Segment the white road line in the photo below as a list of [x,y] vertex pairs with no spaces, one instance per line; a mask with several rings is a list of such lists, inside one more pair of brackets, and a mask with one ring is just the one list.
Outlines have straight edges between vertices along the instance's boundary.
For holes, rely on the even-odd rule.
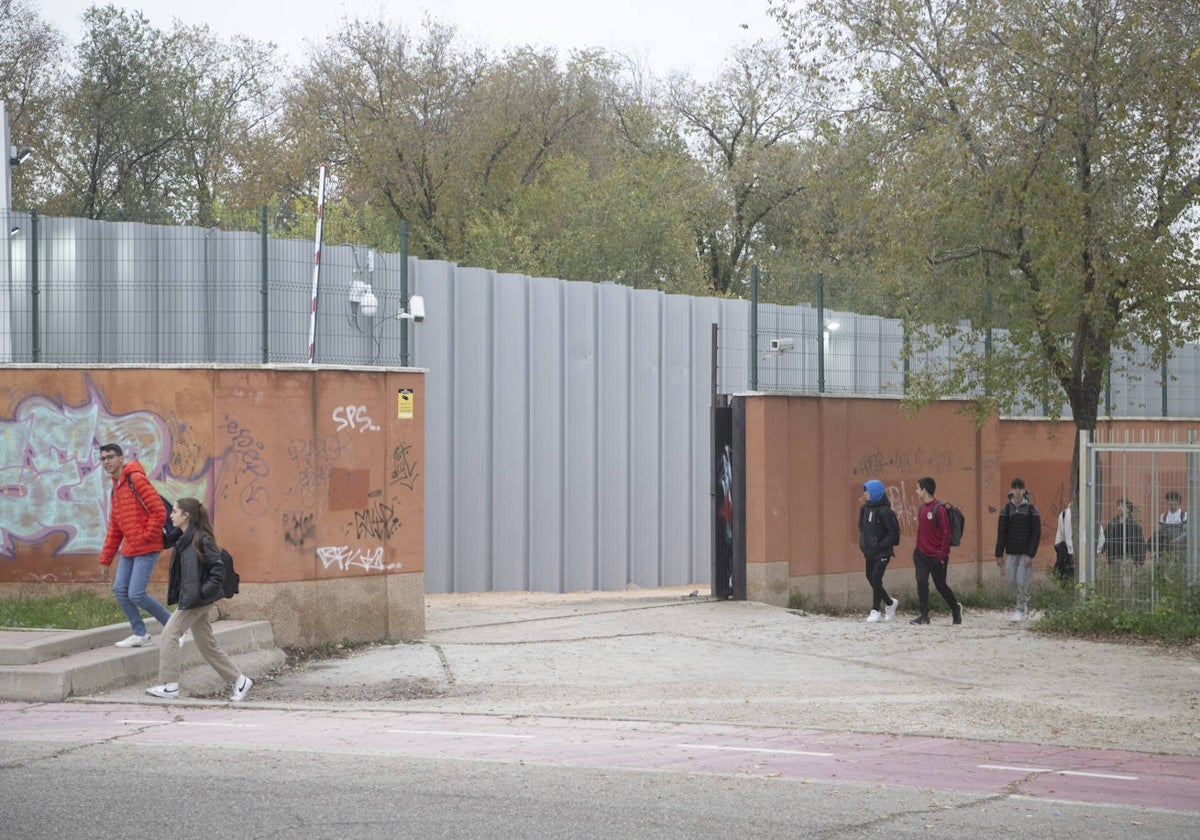
[[257,728],[256,724],[238,723],[214,722],[200,722],[173,720],[151,720],[123,719],[121,722],[125,724],[142,725],[166,725],[212,727],[241,728]]
[[503,734],[491,733],[455,731],[419,730],[397,729],[388,729],[383,732],[390,734],[409,734],[466,737],[520,739],[533,739],[534,735]]
[[256,724],[238,723],[214,722],[175,721],[174,724],[181,726],[207,727],[230,728],[258,728]]
[[1050,773],[1064,775],[1130,781],[1136,781],[1140,777],[1125,775],[1100,773],[1081,771],[1061,770],[1049,768],[1033,768],[996,765],[977,765],[981,769],[985,769],[1020,772],[1025,773]]
[[776,749],[712,745],[692,744],[675,744],[675,748],[687,749],[744,752],[821,757],[832,757],[834,753]]
[[1118,780],[1132,781],[1139,780],[1137,776],[1095,773],[1091,772],[1061,770],[1056,772],[1061,775],[1067,775]]

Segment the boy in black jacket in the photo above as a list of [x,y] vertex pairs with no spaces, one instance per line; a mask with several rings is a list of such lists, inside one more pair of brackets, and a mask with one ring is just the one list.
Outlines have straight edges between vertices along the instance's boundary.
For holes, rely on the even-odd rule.
[[1040,513],[1030,501],[1024,481],[1020,478],[1014,478],[1011,483],[1007,502],[999,514],[997,541],[995,551],[996,562],[1005,572],[1006,578],[1017,594],[1016,608],[1011,617],[1011,621],[1018,622],[1025,617],[1028,608],[1029,590],[1033,569],[1033,560],[1039,544],[1041,532]]
[[[866,576],[873,589],[873,607],[867,619],[868,622],[891,621],[900,602],[889,597],[883,586],[882,581],[888,562],[894,554],[894,548],[899,542],[899,527],[897,518],[891,508],[882,481],[873,479],[864,483],[859,518],[860,546],[866,561]],[[884,605],[884,613],[879,611]]]

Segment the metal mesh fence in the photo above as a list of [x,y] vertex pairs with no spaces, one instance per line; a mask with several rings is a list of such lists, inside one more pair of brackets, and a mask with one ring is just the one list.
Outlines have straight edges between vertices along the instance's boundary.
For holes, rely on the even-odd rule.
[[[315,363],[362,365],[408,365],[409,324],[388,322],[402,309],[410,260],[401,255],[399,226],[392,248],[345,243],[345,239],[366,235],[327,212],[315,317],[312,296],[315,255],[315,216],[265,209],[256,214],[230,215],[218,227],[196,228],[41,217],[30,213],[0,213],[6,235],[0,242],[0,360],[21,363],[303,363],[309,361],[309,330],[315,327]],[[968,326],[928,349],[921,340],[907,363],[903,360],[906,337],[900,320],[806,305],[760,304],[713,298],[688,298],[693,315],[710,313],[720,327],[717,390],[903,396],[912,375],[939,368],[962,352],[985,352]],[[1100,410],[1103,416],[1200,416],[1200,347],[1177,347],[1165,366],[1151,365],[1149,349],[1116,353]],[[1066,406],[1038,405],[1019,393],[1002,395],[1007,415],[1070,413]],[[370,288],[377,312],[370,316],[354,301],[353,289]],[[1001,348],[1007,336],[997,329],[991,339]],[[578,284],[596,290],[605,284]]]
[[1196,525],[1200,511],[1200,445],[1193,430],[1188,440],[1168,439],[1149,440],[1109,439],[1101,431],[1099,439],[1084,439],[1085,480],[1081,492],[1081,503],[1089,515],[1085,519],[1081,544],[1086,546],[1082,580],[1109,603],[1134,611],[1150,611],[1182,607],[1189,597],[1189,587],[1200,584],[1200,546],[1197,542]]
[[[313,219],[290,220],[286,226],[272,225],[268,213],[258,230],[158,226],[46,217],[16,212],[1,214],[7,235],[0,253],[0,358],[19,363],[102,363],[307,362],[313,314],[312,283],[317,255]],[[316,316],[315,362],[334,364],[396,364],[398,330],[382,331],[380,319],[400,311],[402,260],[398,252],[384,253],[360,244],[322,245]],[[356,281],[372,288],[380,318],[359,317],[358,309],[348,304],[348,291]],[[250,224],[247,218],[230,228]]]

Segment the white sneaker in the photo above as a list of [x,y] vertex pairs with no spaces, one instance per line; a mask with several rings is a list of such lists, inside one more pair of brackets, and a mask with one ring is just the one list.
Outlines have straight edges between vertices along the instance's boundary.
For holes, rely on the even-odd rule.
[[123,640],[116,642],[114,646],[123,648],[140,647],[151,644],[151,638],[150,634],[142,635],[133,634]]
[[242,674],[233,685],[233,690],[230,699],[233,702],[239,702],[244,700],[254,684],[253,680]]
[[885,621],[892,621],[894,618],[899,605],[898,599],[892,599],[889,604],[885,606],[885,610],[884,617]]
[[179,691],[178,683],[169,683],[153,686],[146,689],[146,693],[159,698],[168,699],[178,699]]
[[1011,622],[1019,622],[1023,620],[1024,616],[1023,612],[1019,611],[1014,611],[1010,617]]
[[178,644],[181,649],[184,646],[186,642],[193,640],[193,636],[192,631],[189,630],[182,635],[178,641]]
[[881,615],[879,611],[873,609],[868,616],[866,620],[869,623],[875,623],[881,621]]

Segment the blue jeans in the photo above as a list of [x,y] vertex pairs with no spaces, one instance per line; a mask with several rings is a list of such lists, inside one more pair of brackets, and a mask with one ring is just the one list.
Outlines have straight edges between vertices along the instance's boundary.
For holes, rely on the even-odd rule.
[[140,612],[141,608],[150,613],[164,628],[172,613],[146,592],[146,588],[159,557],[158,552],[134,557],[118,555],[117,568],[113,583],[113,593],[122,610],[130,622],[133,634],[142,636],[147,635],[146,627]]

